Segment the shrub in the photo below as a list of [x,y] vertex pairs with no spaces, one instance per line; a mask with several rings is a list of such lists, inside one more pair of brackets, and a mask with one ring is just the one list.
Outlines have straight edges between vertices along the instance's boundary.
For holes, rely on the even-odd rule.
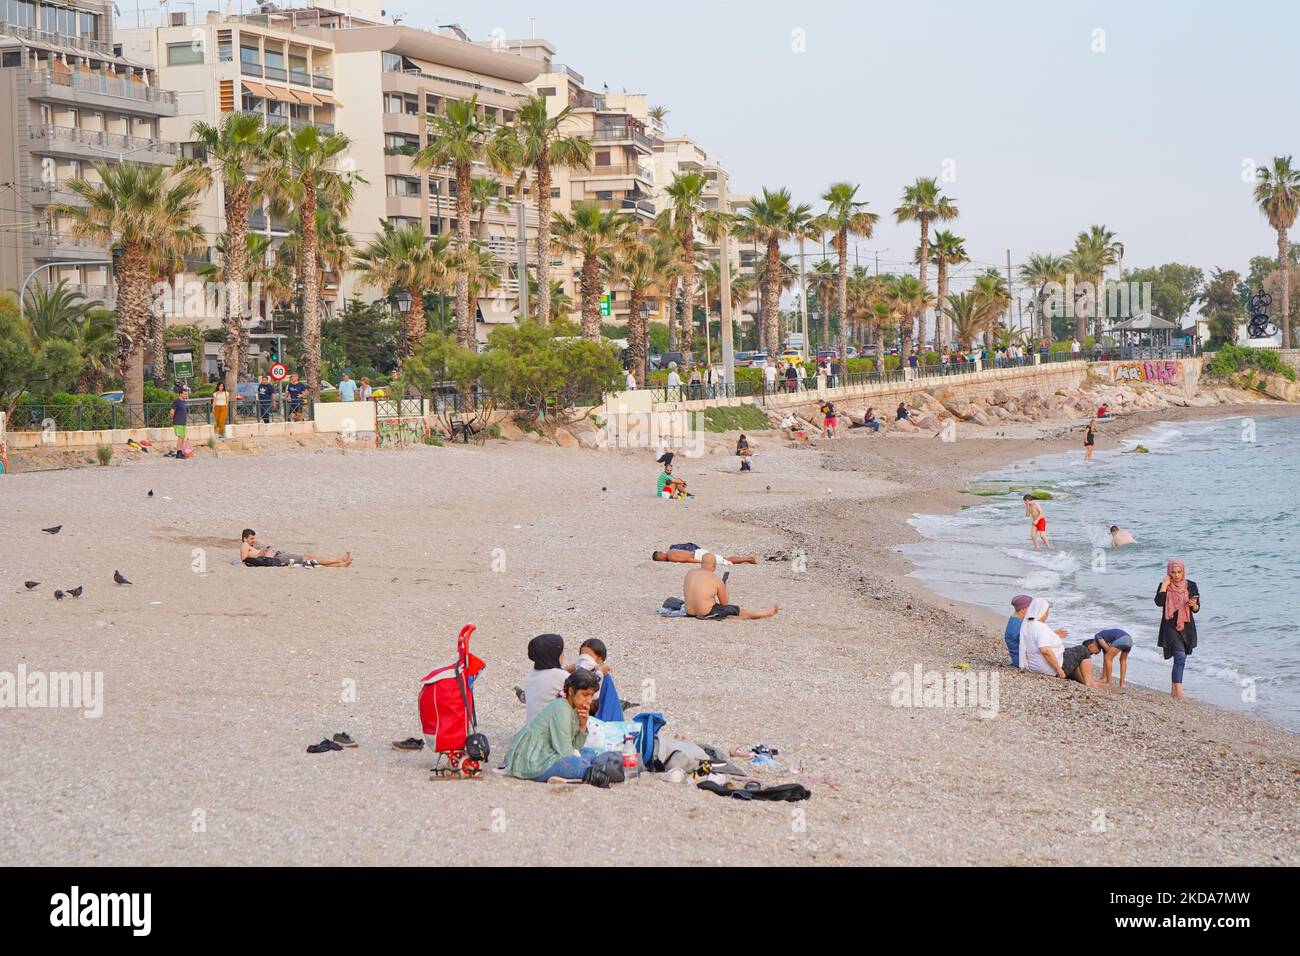
[[111,445],[103,444],[96,445],[96,458],[100,466],[107,466],[110,462],[113,456],[113,449]]
[[1271,374],[1279,374],[1291,381],[1296,381],[1296,371],[1285,363],[1277,352],[1269,349],[1258,349],[1229,344],[1223,346],[1204,367],[1202,373],[1205,378],[1230,379],[1237,373],[1255,370]]
[[763,430],[771,427],[767,415],[754,405],[743,405],[706,408],[703,414],[705,431],[713,432],[756,430]]

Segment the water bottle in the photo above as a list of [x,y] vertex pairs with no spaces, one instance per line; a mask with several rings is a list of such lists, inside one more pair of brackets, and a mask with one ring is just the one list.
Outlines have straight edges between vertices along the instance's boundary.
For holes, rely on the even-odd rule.
[[635,746],[633,734],[628,733],[624,735],[622,755],[622,760],[625,782],[639,781],[641,770],[641,763]]

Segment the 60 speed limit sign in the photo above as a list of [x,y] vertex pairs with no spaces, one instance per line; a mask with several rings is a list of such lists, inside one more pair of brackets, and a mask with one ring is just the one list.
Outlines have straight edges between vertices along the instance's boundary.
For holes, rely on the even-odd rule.
[[287,376],[287,370],[284,364],[278,362],[271,365],[269,370],[269,374],[272,380],[276,382],[283,381]]

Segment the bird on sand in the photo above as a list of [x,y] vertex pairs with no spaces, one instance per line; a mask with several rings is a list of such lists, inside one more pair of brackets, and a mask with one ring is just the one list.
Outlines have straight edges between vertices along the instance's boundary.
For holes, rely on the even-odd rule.
[[119,585],[128,585],[132,583],[124,577],[119,571],[115,570],[113,577],[114,582]]

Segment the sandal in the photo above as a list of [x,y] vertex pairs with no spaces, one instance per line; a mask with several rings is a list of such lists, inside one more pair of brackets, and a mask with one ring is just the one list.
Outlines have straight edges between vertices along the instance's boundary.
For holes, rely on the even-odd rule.
[[331,746],[331,742],[327,740],[323,740],[318,744],[310,745],[305,749],[309,753],[324,753],[336,748]]

